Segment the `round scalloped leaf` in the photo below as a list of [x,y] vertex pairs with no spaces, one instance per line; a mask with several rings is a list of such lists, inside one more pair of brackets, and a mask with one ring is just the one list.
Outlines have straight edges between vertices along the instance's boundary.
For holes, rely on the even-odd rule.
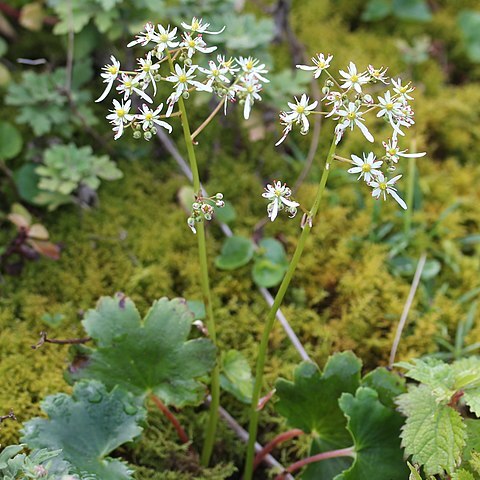
[[274,263],[266,258],[261,258],[255,261],[252,271],[252,277],[254,281],[258,286],[266,288],[270,288],[275,286],[279,284],[282,280],[285,274],[287,267]]
[[167,404],[179,407],[189,404],[198,404],[204,396],[205,388],[197,379],[209,373],[215,362],[215,348],[210,340],[203,338],[188,340],[194,316],[183,299],[172,299],[162,298],[154,303],[143,321],[133,302],[122,295],[118,298],[108,297],[101,298],[96,309],[88,311],[83,322],[86,332],[96,341],[96,348],[90,349],[85,367],[72,373],[72,379],[93,378],[101,381],[110,388],[117,385],[134,394],[143,397],[150,393],[157,395]]
[[372,388],[377,392],[379,399],[384,406],[391,408],[395,408],[395,398],[406,392],[405,379],[397,374],[384,367],[379,367],[364,376],[360,384],[363,386]]
[[[347,421],[338,404],[338,400],[343,392],[355,392],[359,385],[360,380],[361,362],[352,352],[344,352],[336,354],[329,358],[322,374],[315,364],[308,362],[303,362],[294,371],[294,383],[280,378],[276,383],[277,394],[280,399],[275,406],[276,410],[286,418],[290,426],[301,429],[306,433],[312,433],[314,437],[312,443],[310,451],[311,455],[331,450],[349,447],[352,445],[352,439],[346,428]],[[347,457],[327,460],[309,465],[301,477],[310,480],[318,479],[329,480],[350,466],[352,460]]]
[[49,418],[34,418],[24,424],[22,441],[28,444],[29,448],[61,449],[63,458],[71,464],[77,474],[92,474],[103,480],[125,480],[132,479],[132,472],[126,464],[116,459],[107,456],[122,444],[133,440],[141,434],[142,430],[139,423],[144,421],[146,413],[141,404],[141,400],[124,391],[116,388],[109,393],[104,385],[96,381],[82,381],[75,385],[72,396],[62,393],[47,397],[42,403],[42,408]]
[[220,379],[220,384],[222,388],[230,393],[242,402],[250,404],[253,390],[253,380],[249,363],[242,353],[236,350],[228,350],[222,357],[222,365]]
[[400,429],[403,423],[403,419],[400,414],[393,409],[386,407],[379,401],[377,391],[367,387],[360,387],[356,392],[355,396],[349,393],[344,393],[339,400],[339,405],[347,418],[347,427],[354,441],[355,458],[351,468],[334,478],[337,480],[403,480],[407,477],[408,471],[403,458],[403,452],[400,445]]
[[22,137],[19,131],[15,126],[8,122],[0,121],[0,160],[8,160],[17,156],[20,152],[22,148],[23,142]]
[[227,238],[222,247],[221,254],[215,260],[215,264],[219,269],[226,270],[232,270],[245,265],[250,261],[253,256],[254,250],[253,244],[251,240],[247,238],[238,236],[233,236],[228,238]]
[[39,177],[36,172],[37,165],[32,163],[27,163],[14,172],[14,178],[20,197],[27,202],[32,204],[36,204],[36,198],[41,191],[38,186]]

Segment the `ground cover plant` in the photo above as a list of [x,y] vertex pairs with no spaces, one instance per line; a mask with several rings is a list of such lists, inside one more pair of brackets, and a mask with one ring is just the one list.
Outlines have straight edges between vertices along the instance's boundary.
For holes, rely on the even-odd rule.
[[53,1],[1,3],[2,95],[5,105],[0,124],[0,157],[2,198],[0,348],[0,470],[3,478],[102,479],[346,478],[474,479],[478,477],[480,373],[478,311],[479,231],[477,143],[478,133],[478,17],[475,2],[374,1],[236,2],[224,0],[141,3]]

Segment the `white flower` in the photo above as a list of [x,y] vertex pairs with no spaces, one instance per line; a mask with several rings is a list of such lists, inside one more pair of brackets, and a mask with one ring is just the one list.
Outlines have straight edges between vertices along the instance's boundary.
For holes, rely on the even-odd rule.
[[276,181],[272,185],[268,184],[262,196],[270,201],[267,207],[267,213],[272,222],[274,221],[277,216],[279,211],[285,209],[289,212],[291,217],[296,216],[297,208],[300,204],[294,201],[290,200],[291,190],[286,184],[282,184],[280,181]]
[[362,117],[363,113],[359,111],[360,106],[358,106],[353,102],[349,102],[348,107],[338,110],[337,113],[340,117],[344,117],[344,119],[338,124],[336,129],[337,137],[337,143],[338,143],[346,128],[350,127],[351,130],[353,130],[354,126],[357,126],[368,141],[373,142],[374,138],[368,130],[364,124],[364,120]]
[[269,80],[261,75],[269,72],[265,68],[265,64],[259,64],[259,60],[252,57],[245,58],[240,56],[240,57],[235,59],[237,63],[241,68],[244,73],[248,75],[253,75],[257,79],[265,83],[269,83]]
[[131,47],[138,44],[145,46],[151,41],[158,43],[158,35],[155,31],[154,25],[150,21],[145,26],[145,32],[142,32],[136,36],[136,39],[127,44],[127,47]]
[[224,115],[226,115],[228,102],[234,103],[236,99],[236,90],[233,86],[229,88],[228,89],[224,95]]
[[385,180],[384,175],[380,173],[373,182],[372,180],[369,185],[373,188],[372,196],[377,199],[382,196],[385,201],[387,194],[391,195],[403,209],[407,210],[407,206],[403,199],[399,196],[395,187],[394,186],[397,181],[402,177],[402,175],[398,175],[391,179],[387,181]]
[[386,75],[385,77],[386,72],[388,69],[388,67],[384,68],[382,67],[378,69],[376,69],[371,65],[369,65],[367,69],[368,73],[370,76],[372,80],[379,81],[385,84],[389,83],[388,82]]
[[207,69],[203,67],[198,67],[199,70],[207,75],[208,80],[206,85],[211,86],[215,82],[219,81],[221,82],[230,83],[230,80],[224,75],[228,73],[228,68],[221,65],[216,65],[214,61],[209,61],[209,68]]
[[378,99],[380,108],[377,114],[377,117],[385,116],[395,130],[398,128],[398,122],[399,118],[403,116],[402,109],[403,104],[399,101],[392,97],[390,91],[388,90],[383,97],[379,96]]
[[324,55],[324,53],[317,54],[317,58],[313,57],[311,59],[315,66],[303,65],[296,65],[297,68],[308,71],[314,71],[314,78],[319,78],[323,70],[328,69],[330,65],[331,60],[333,59],[333,55],[328,55],[326,59]]
[[215,35],[221,33],[226,29],[225,25],[221,30],[214,32],[216,31],[208,31],[209,23],[202,24],[203,19],[198,19],[194,16],[190,25],[182,21],[181,26],[186,30],[188,30],[194,33],[202,34],[203,33]]
[[131,76],[124,73],[122,73],[120,84],[116,88],[119,93],[123,93],[123,99],[127,100],[132,93],[134,92],[142,98],[148,102],[152,103],[153,101],[144,91],[138,88],[139,82],[137,77],[132,78]]
[[351,158],[353,162],[356,166],[352,167],[347,171],[354,174],[361,173],[357,179],[358,180],[363,177],[365,182],[369,183],[382,173],[379,169],[384,162],[380,160],[377,160],[373,152],[370,152],[366,157],[364,152],[363,155],[363,159],[357,156],[352,154]]
[[112,63],[108,64],[103,67],[104,73],[100,74],[104,78],[103,82],[108,84],[102,94],[95,102],[99,102],[103,100],[107,96],[111,89],[115,80],[120,72],[120,62],[112,55],[110,58]]
[[392,80],[392,84],[394,85],[393,91],[398,94],[403,101],[413,100],[413,96],[407,95],[415,90],[415,88],[410,86],[410,81],[407,85],[403,86],[402,85],[401,79],[397,79],[397,81],[396,82],[393,78]]
[[327,100],[326,104],[329,105],[333,105],[332,110],[325,116],[328,117],[337,114],[338,110],[342,105],[343,107],[343,101],[342,94],[339,92],[335,91],[331,91],[326,95],[325,96],[322,100]]
[[276,142],[275,146],[277,146],[281,144],[286,138],[293,127],[293,123],[292,122],[289,118],[289,114],[286,112],[280,112],[279,116],[280,118],[280,123],[285,126],[284,131],[283,129],[282,137]]
[[180,93],[174,92],[172,92],[166,101],[167,103],[166,117],[170,117],[171,114],[175,105],[178,101],[181,95],[181,91]]
[[288,101],[288,105],[292,110],[291,112],[287,112],[287,116],[285,118],[286,122],[296,123],[301,125],[301,133],[306,134],[309,129],[309,122],[307,117],[311,111],[315,109],[318,103],[316,100],[312,104],[308,105],[309,97],[305,94],[303,94],[300,101],[295,97],[296,104]]
[[188,90],[189,85],[193,85],[198,91],[212,91],[211,87],[205,85],[192,79],[196,77],[193,74],[197,67],[192,65],[187,71],[178,64],[175,64],[175,73],[172,72],[172,75],[166,77],[166,80],[175,84],[177,100],[178,98],[183,92]]
[[234,75],[237,71],[238,73],[239,69],[234,67],[234,59],[232,58],[226,59],[226,57],[219,54],[218,56],[217,54],[217,61],[221,67],[226,69],[228,74]]
[[245,92],[243,97],[244,101],[244,117],[246,120],[250,117],[251,108],[253,105],[255,100],[261,100],[261,97],[258,92],[260,92],[262,88],[261,84],[257,80],[254,76],[248,76],[244,81],[243,85],[237,85],[236,90],[241,92]]
[[154,78],[157,72],[160,67],[160,63],[152,63],[152,52],[148,52],[146,59],[142,58],[139,58],[138,61],[140,65],[139,71],[140,73],[136,76],[137,80],[142,80],[147,83],[152,82],[154,90],[154,95],[156,95],[156,82]]
[[121,103],[114,99],[113,101],[114,109],[108,111],[113,112],[105,117],[114,125],[113,129],[116,134],[113,139],[117,140],[123,133],[123,129],[124,124],[134,120],[135,116],[129,113],[131,105],[131,100],[124,102],[123,99]]
[[167,123],[163,121],[158,118],[163,107],[163,102],[154,110],[150,109],[145,103],[140,109],[140,114],[136,115],[136,119],[142,122],[142,127],[144,131],[150,129],[156,125],[166,129],[170,134],[172,131],[172,127]]
[[387,142],[383,142],[383,147],[384,145],[386,151],[385,156],[388,160],[392,161],[395,163],[397,163],[400,157],[412,158],[416,158],[423,157],[427,152],[413,153],[404,153],[408,150],[400,150],[397,144],[397,139],[394,135],[393,138]]
[[194,38],[185,32],[184,41],[179,45],[187,48],[187,55],[189,59],[194,55],[196,51],[203,53],[210,53],[217,49],[216,45],[208,48],[206,43],[203,40],[201,34]]
[[178,46],[179,42],[174,41],[176,37],[177,27],[173,28],[170,33],[170,25],[165,29],[162,25],[158,24],[158,28],[159,32],[157,42],[158,44],[156,48],[157,52],[160,53],[169,48],[174,48]]
[[369,77],[363,73],[362,74],[358,74],[356,65],[351,61],[348,68],[348,72],[341,70],[339,72],[342,77],[344,82],[340,87],[347,89],[347,90],[353,87],[357,93],[362,93],[362,87],[360,86],[369,82]]

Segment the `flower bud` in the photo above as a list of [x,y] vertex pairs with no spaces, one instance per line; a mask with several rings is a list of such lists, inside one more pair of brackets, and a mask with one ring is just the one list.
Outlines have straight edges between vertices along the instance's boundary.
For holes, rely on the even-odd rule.
[[189,217],[187,220],[187,224],[194,234],[196,234],[195,221],[192,217]]
[[192,209],[195,210],[199,210],[201,208],[201,204],[197,202],[194,202],[192,205]]
[[149,141],[150,139],[151,141],[152,136],[151,132],[147,131],[145,131],[143,137],[144,135],[145,140]]
[[215,197],[216,200],[222,200],[224,198],[223,194],[219,192],[219,193],[216,194]]
[[396,170],[396,166],[392,164],[393,165],[388,166],[387,170],[390,172],[394,172]]
[[331,80],[329,79],[325,81],[325,86],[330,88],[334,86],[334,82]]
[[223,200],[220,200],[216,201],[216,206],[220,208],[224,207],[225,206],[225,202]]
[[156,82],[160,82],[162,78],[161,75],[158,74],[154,76],[154,81]]
[[182,97],[185,99],[188,99],[190,95],[189,92],[185,91],[182,93]]
[[139,124],[138,122],[134,124],[134,129],[137,130],[141,130],[141,127],[142,129],[140,122]]
[[136,139],[140,139],[142,136],[142,132],[137,130],[133,132],[133,138]]
[[330,91],[330,88],[326,86],[325,85],[322,89],[322,93],[323,95],[327,95]]
[[205,212],[204,217],[207,221],[210,221],[212,219],[212,215],[210,213],[206,213]]
[[190,58],[186,58],[184,61],[184,65],[190,67],[192,64],[192,60]]
[[157,133],[157,129],[156,127],[152,127],[150,130],[150,132],[153,134],[151,135],[156,135]]

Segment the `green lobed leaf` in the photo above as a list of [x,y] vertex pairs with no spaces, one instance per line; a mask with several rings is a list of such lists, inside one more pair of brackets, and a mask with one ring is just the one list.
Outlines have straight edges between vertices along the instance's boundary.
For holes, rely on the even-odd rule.
[[364,21],[373,21],[380,20],[386,17],[392,13],[393,7],[392,0],[369,0],[366,7],[362,13],[361,18]]
[[31,448],[61,449],[63,458],[73,466],[76,474],[93,474],[104,480],[125,480],[133,478],[127,465],[119,460],[108,457],[110,453],[121,445],[138,437],[142,431],[139,423],[144,421],[146,413],[141,404],[141,400],[116,387],[109,393],[104,385],[96,381],[82,381],[75,385],[72,396],[63,393],[49,396],[42,403],[42,409],[49,418],[36,418],[24,423],[23,440]]
[[462,469],[461,469],[454,472],[451,477],[451,480],[476,480],[475,476],[470,472],[466,470]]
[[349,393],[343,393],[339,401],[339,406],[345,414],[348,420],[347,427],[354,440],[355,459],[351,467],[334,479],[337,480],[362,480],[366,479],[373,480],[404,480],[408,471],[404,462],[399,436],[400,430],[404,420],[394,409],[386,407],[379,401],[377,391],[367,387],[360,387],[356,392],[355,396]]
[[213,367],[215,360],[215,348],[210,340],[203,338],[188,340],[194,316],[183,299],[172,299],[162,298],[154,303],[143,321],[133,302],[128,297],[102,297],[99,302],[96,309],[88,311],[82,323],[87,333],[96,342],[96,347],[89,350],[88,362],[84,367],[72,373],[72,379],[92,378],[102,381],[109,389],[117,385],[135,395],[144,397],[150,393],[157,395],[167,404],[179,407],[189,404],[199,404],[205,393],[205,387],[197,379],[207,374]]
[[460,414],[448,405],[438,402],[430,386],[424,385],[410,386],[408,392],[399,396],[397,402],[400,410],[407,418],[401,434],[402,444],[407,455],[411,455],[414,462],[422,465],[427,475],[441,474],[445,471],[451,475],[460,460],[462,451],[465,445],[466,433],[466,427]]
[[400,19],[405,20],[424,22],[431,20],[432,15],[428,5],[425,0],[393,0],[393,11],[395,16]]
[[38,182],[39,178],[35,171],[37,167],[37,165],[33,163],[26,163],[14,172],[14,180],[18,190],[19,194],[22,199],[30,203],[36,203],[36,198],[40,191],[38,187]]
[[255,262],[252,271],[252,276],[254,281],[258,286],[268,288],[278,285],[282,280],[288,268],[288,259],[284,248],[281,242],[273,238],[265,238],[260,241],[258,247],[258,251],[255,257]]
[[237,236],[233,236],[226,239],[222,247],[220,256],[217,256],[215,260],[215,264],[219,269],[226,270],[232,270],[245,265],[253,258],[254,248],[252,241],[248,238]]
[[8,160],[17,156],[20,152],[22,148],[23,142],[22,136],[18,130],[15,126],[8,122],[0,121],[0,161]]
[[[276,410],[287,419],[289,426],[299,428],[306,433],[312,433],[314,438],[312,442],[310,454],[314,454],[334,449],[350,447],[352,443],[352,439],[346,428],[346,419],[338,404],[338,400],[344,392],[355,392],[360,382],[361,361],[351,352],[342,352],[330,357],[322,373],[315,364],[308,362],[303,362],[295,369],[293,382],[282,379],[277,380],[275,387],[279,400],[275,405]],[[319,462],[308,467],[301,477],[305,479],[321,478],[327,480],[332,478],[350,465],[351,458],[339,458]]]
[[363,386],[371,388],[377,392],[380,402],[387,407],[391,408],[395,408],[395,399],[401,394],[406,392],[405,379],[384,367],[379,367],[370,372],[362,379],[361,384]]
[[251,401],[253,390],[253,379],[249,363],[242,353],[236,350],[229,350],[222,356],[222,360],[220,380],[220,384],[222,388],[230,393],[243,403],[250,403]]

